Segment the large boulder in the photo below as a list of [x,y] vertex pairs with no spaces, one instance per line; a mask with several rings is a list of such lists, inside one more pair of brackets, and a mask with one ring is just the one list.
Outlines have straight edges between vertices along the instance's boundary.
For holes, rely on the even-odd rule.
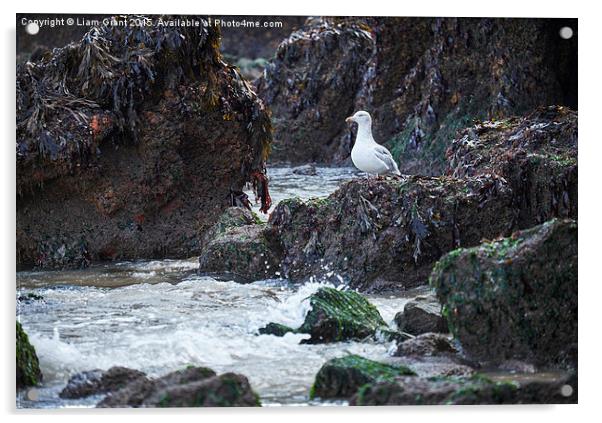
[[350,340],[363,340],[367,338],[380,336],[381,331],[388,329],[377,308],[361,295],[353,291],[344,291],[328,287],[322,287],[309,297],[310,309],[305,318],[304,322],[297,330],[277,323],[270,323],[264,327],[259,329],[259,333],[282,336],[290,332],[310,335],[310,339],[303,339],[301,343],[326,343]]
[[259,96],[268,104],[272,112],[274,127],[274,145],[271,161],[298,163],[339,161],[349,156],[349,136],[345,118],[353,113],[356,94],[360,88],[375,46],[369,27],[356,22],[317,18],[311,20],[299,30],[294,32],[279,45],[274,57],[266,67],[264,75],[256,83]]
[[436,264],[430,279],[443,306],[450,330],[460,342],[465,353],[472,358],[484,362],[499,362],[509,359],[520,359],[542,365],[576,366],[577,340],[577,222],[570,220],[559,220],[555,219],[530,229],[514,233],[511,237],[501,239],[468,249],[458,249],[446,255]]
[[219,29],[209,25],[194,27],[143,26],[138,27],[114,25],[91,29],[78,41],[17,67],[17,265],[48,267],[83,267],[93,260],[186,257],[200,253],[201,237],[247,182],[254,182],[266,211],[269,201],[263,172],[271,141],[271,122],[263,104],[235,68],[224,63],[219,54]]
[[35,349],[30,343],[27,335],[19,322],[16,322],[16,386],[18,390],[30,386],[34,386],[42,381],[42,373],[40,369],[39,362]]
[[253,392],[246,377],[232,373],[226,373],[218,376],[210,369],[199,367],[190,367],[183,370],[170,373],[157,379],[139,378],[131,382],[121,389],[109,393],[97,406],[102,408],[111,407],[223,407],[246,406],[260,406],[259,397]]
[[578,136],[577,113],[565,107],[550,106],[540,108],[525,116],[482,122],[463,130],[451,144],[447,151],[447,174],[456,177],[469,177],[481,175],[496,174],[507,180],[514,193],[520,228],[530,227],[556,217],[568,217],[576,219],[578,212],[578,181],[577,152]]
[[402,405],[499,404],[540,404],[577,403],[577,379],[575,374],[558,374],[546,375],[512,375],[508,377],[488,377],[481,375],[476,375],[468,378],[462,377],[433,377],[429,378],[407,377],[399,377],[391,381],[383,381],[362,386],[350,400],[350,405],[376,406],[381,405]]
[[304,281],[312,276],[321,277],[340,284],[340,277],[354,288],[369,291],[414,287],[426,282],[434,264],[443,254],[460,246],[475,246],[484,238],[492,239],[502,234],[509,235],[514,228],[515,212],[511,190],[503,180],[493,177],[480,177],[463,180],[446,177],[405,176],[398,179],[356,179],[344,184],[326,199],[312,200],[290,199],[281,201],[271,215],[269,222],[278,232],[284,253],[281,265],[284,276],[294,281]]
[[415,335],[418,335],[429,332],[448,332],[447,323],[441,313],[441,305],[433,293],[428,295],[420,296],[415,298],[406,303],[402,312],[399,312],[395,315],[394,320],[399,330]]
[[274,230],[269,226],[260,222],[250,211],[239,207],[228,208],[216,224],[208,233],[201,249],[201,254],[199,258],[199,273],[220,278],[224,277],[242,283],[246,283],[273,277],[279,274],[281,255],[281,251],[278,238]]
[[350,398],[362,386],[369,383],[391,380],[398,376],[411,375],[416,375],[412,370],[404,366],[397,366],[376,362],[357,355],[349,355],[343,357],[332,359],[326,362],[320,369],[316,375],[314,383],[310,391],[310,399],[317,397],[322,399],[339,398]]

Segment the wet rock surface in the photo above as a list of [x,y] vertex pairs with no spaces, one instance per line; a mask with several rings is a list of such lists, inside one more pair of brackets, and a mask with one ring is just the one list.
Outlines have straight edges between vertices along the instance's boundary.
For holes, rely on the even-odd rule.
[[19,322],[16,322],[16,386],[18,390],[30,386],[34,386],[41,382],[43,377],[36,352],[34,348],[31,344],[27,335]]
[[467,355],[483,362],[499,362],[509,359],[524,359],[538,365],[576,367],[577,341],[577,226],[576,221],[555,219],[530,229],[516,232],[510,238],[504,238],[469,249],[458,249],[444,256],[436,265],[431,276],[431,284],[436,288],[452,333],[458,339]]
[[362,340],[372,337],[378,337],[381,331],[388,329],[377,308],[361,295],[353,291],[344,291],[328,287],[323,287],[309,297],[311,307],[305,318],[304,323],[296,330],[277,323],[270,323],[259,330],[260,334],[270,334],[282,337],[285,333],[291,332],[310,335],[310,339],[305,339],[300,342],[311,344],[337,342],[348,340]]
[[464,180],[444,177],[405,176],[399,179],[356,179],[344,184],[327,199],[311,200],[290,199],[280,202],[270,217],[269,223],[277,230],[285,253],[282,262],[283,275],[295,281],[302,281],[312,276],[319,276],[340,284],[337,275],[342,276],[351,287],[366,291],[396,290],[425,284],[434,263],[444,253],[460,246],[476,245],[484,238],[494,238],[501,234],[511,234],[515,211],[512,207],[512,193],[503,181],[494,177],[473,178]]
[[423,296],[417,297],[405,304],[403,311],[396,314],[394,320],[399,330],[407,332],[414,335],[418,335],[429,332],[448,332],[447,324],[441,313],[441,305],[434,294],[431,294]]
[[231,207],[220,217],[214,227],[210,229],[204,239],[199,260],[199,273],[216,277],[221,277],[243,283],[247,283],[276,276],[280,269],[281,251],[279,241],[272,228],[262,223],[248,210],[238,207]]
[[75,399],[93,395],[97,395],[109,392],[114,392],[139,379],[147,379],[145,374],[137,370],[117,366],[104,371],[99,369],[81,372],[71,377],[66,386],[58,395],[62,398]]
[[515,196],[520,228],[530,227],[546,221],[553,217],[564,217],[577,218],[578,210],[578,183],[577,150],[578,136],[577,113],[565,107],[552,106],[539,108],[526,116],[483,122],[460,132],[447,151],[447,164],[446,173],[455,177],[466,177],[493,174],[503,177],[510,184]]
[[252,390],[245,376],[232,373],[226,373],[218,376],[210,369],[199,367],[190,367],[183,370],[177,371],[156,379],[140,378],[132,382],[121,389],[112,392],[96,406],[101,408],[112,407],[215,407],[260,406],[259,398]]
[[458,352],[451,342],[450,337],[437,333],[424,333],[414,338],[401,342],[398,347],[394,355],[399,356],[430,356],[450,354],[454,354]]
[[[270,160],[274,162],[303,163],[340,161],[349,156],[349,136],[345,118],[353,113],[356,93],[360,88],[374,49],[374,40],[369,28],[359,23],[340,21],[335,22],[331,19],[315,18],[292,34],[279,45],[274,57],[266,66],[265,75],[256,82],[258,95],[269,105],[272,112],[274,128],[274,145]],[[342,142],[343,138],[347,140],[347,149]]]
[[395,366],[377,362],[355,355],[349,355],[347,356],[330,360],[323,365],[317,374],[313,385],[310,392],[310,398],[318,397],[323,399],[336,398],[349,398],[362,386],[369,383],[374,383],[378,381],[391,380],[398,376],[407,375],[416,375],[413,371],[407,367],[403,366]]
[[571,395],[562,395],[568,393],[566,386],[576,386],[576,376],[568,374],[558,374],[548,378],[540,376],[525,375],[520,382],[510,381],[504,378],[476,375],[469,378],[453,377],[434,377],[430,378],[408,377],[399,377],[394,380],[365,385],[351,398],[350,405],[419,405],[482,404],[540,404],[577,403],[577,392],[571,390]]
[[[469,126],[477,119],[501,118],[525,113],[539,106],[558,104],[576,108],[577,36],[565,41],[558,36],[558,29],[564,25],[577,28],[577,20],[461,18],[357,18],[312,18],[279,47],[276,57],[267,65],[265,76],[258,81],[259,94],[273,110],[275,119],[275,159],[294,162],[339,162],[348,156],[353,136],[345,127],[343,115],[353,109],[370,111],[374,119],[375,140],[391,150],[403,173],[437,175],[445,171],[445,152],[457,131]],[[371,36],[367,38],[354,34],[358,29]],[[325,75],[324,66],[337,71]],[[319,133],[317,127],[326,128]]]
[[198,28],[137,27],[111,27],[93,28],[78,42],[53,51],[36,61],[17,66],[17,265],[47,268],[85,267],[90,261],[171,257],[189,257],[199,252],[201,236],[231,202],[230,190],[240,191],[245,182],[256,182],[261,179],[271,140],[269,116],[262,103],[236,69],[219,60],[219,31],[209,26]]

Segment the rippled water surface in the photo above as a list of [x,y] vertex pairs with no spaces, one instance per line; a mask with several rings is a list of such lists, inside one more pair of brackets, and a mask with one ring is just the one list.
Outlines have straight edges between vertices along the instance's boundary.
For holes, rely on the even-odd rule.
[[[44,381],[35,401],[28,399],[26,391],[21,393],[18,400],[21,407],[57,407],[92,406],[100,399],[94,397],[82,400],[62,400],[57,397],[70,375],[80,371],[119,365],[141,370],[152,376],[159,376],[188,365],[208,366],[218,372],[232,371],[246,375],[265,404],[307,404],[310,386],[317,371],[326,360],[349,353],[356,353],[370,358],[381,359],[388,357],[391,345],[368,342],[353,342],[322,345],[299,345],[304,335],[288,334],[282,338],[257,334],[257,330],[271,320],[296,327],[302,323],[309,306],[307,297],[321,286],[318,282],[295,287],[284,280],[266,280],[244,285],[196,276],[197,259],[171,260],[115,263],[93,266],[85,270],[53,272],[19,272],[17,276],[18,296],[32,292],[43,297],[43,301],[18,301],[17,313],[39,355]],[[295,176],[290,169],[275,169],[271,171],[271,193],[274,201],[296,196],[305,198],[328,195],[342,182],[354,176],[353,169],[318,168],[318,176]],[[369,297],[389,322],[410,297],[420,293],[413,292],[404,297]]]

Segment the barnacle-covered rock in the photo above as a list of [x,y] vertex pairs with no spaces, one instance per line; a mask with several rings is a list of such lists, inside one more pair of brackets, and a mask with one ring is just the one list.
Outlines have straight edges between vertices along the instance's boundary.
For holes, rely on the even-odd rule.
[[564,217],[577,218],[578,210],[578,183],[577,150],[578,138],[577,113],[565,107],[541,107],[526,116],[482,122],[463,130],[451,144],[447,152],[447,173],[455,177],[468,177],[477,175],[496,174],[506,179],[514,191],[521,227],[529,227],[543,222],[553,217]]
[[465,353],[473,359],[488,363],[495,363],[510,359],[521,359],[545,366],[556,365],[567,367],[576,367],[577,339],[577,225],[576,221],[555,219],[530,229],[516,232],[510,237],[504,238],[469,249],[458,249],[444,256],[436,265],[431,276],[431,284],[435,286],[451,330],[462,346]]
[[357,355],[349,355],[343,357],[332,359],[326,362],[320,369],[316,375],[314,383],[310,391],[310,398],[318,397],[323,399],[336,398],[350,398],[362,386],[366,384],[382,381],[392,380],[398,376],[416,375],[413,371],[407,367],[386,364],[373,361]]
[[476,246],[482,239],[512,233],[515,213],[512,194],[504,180],[493,177],[482,177],[463,180],[446,177],[429,177],[408,176],[398,179],[381,180],[373,179],[356,179],[344,184],[327,199],[311,200],[292,199],[281,201],[271,215],[269,223],[278,231],[284,254],[281,266],[285,276],[296,281],[302,281],[312,276],[330,278],[337,284],[340,277],[354,288],[373,291],[407,288],[426,283],[433,265],[443,254],[460,246]]
[[198,254],[203,233],[232,201],[231,192],[240,192],[247,181],[257,186],[265,210],[269,205],[269,196],[262,176],[271,141],[271,125],[268,112],[238,71],[221,60],[219,50],[219,29],[209,25],[196,27],[136,26],[109,26],[90,29],[81,40],[17,67],[17,246],[19,265],[37,265],[41,267],[84,267],[90,260],[174,257],[187,257]]
[[[330,19],[313,19],[300,29],[294,32],[279,45],[274,57],[268,64],[263,77],[256,82],[259,96],[268,104],[272,112],[274,127],[274,143],[271,161],[296,163],[340,161],[349,155],[349,138],[345,118],[353,112],[356,94],[360,88],[374,49],[374,39],[368,27],[349,21],[334,21]],[[341,143],[345,138],[348,144]]]
[[577,379],[576,374],[564,373],[542,375],[532,374],[501,376],[486,376],[477,374],[471,377],[436,377],[424,378],[403,376],[391,381],[383,381],[362,386],[350,400],[350,405],[376,406],[381,405],[427,405],[474,404],[540,404],[577,403]]

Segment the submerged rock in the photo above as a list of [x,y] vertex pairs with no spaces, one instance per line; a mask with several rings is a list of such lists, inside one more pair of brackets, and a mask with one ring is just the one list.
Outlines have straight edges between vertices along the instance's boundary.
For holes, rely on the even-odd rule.
[[448,332],[447,324],[441,313],[441,306],[434,294],[430,295],[417,297],[405,304],[403,311],[396,314],[394,320],[400,330],[414,335],[418,335],[429,332]]
[[442,304],[451,331],[460,342],[465,353],[473,359],[485,362],[499,362],[510,359],[519,359],[531,361],[538,365],[549,365],[576,366],[577,338],[577,225],[576,221],[555,219],[535,227],[514,233],[510,238],[502,238],[473,248],[456,250],[443,257],[436,265],[430,279]]
[[114,392],[139,379],[147,379],[145,374],[140,371],[118,366],[116,366],[104,371],[98,369],[82,372],[75,375],[70,378],[66,387],[58,394],[62,398],[73,399],[110,392]]
[[576,382],[576,376],[568,374],[560,374],[552,377],[533,375],[512,375],[508,377],[488,377],[477,375],[468,378],[458,377],[435,377],[429,378],[407,377],[399,377],[392,381],[384,381],[362,386],[350,401],[350,405],[374,406],[379,405],[418,405],[481,404],[538,404],[577,403]]
[[111,393],[96,406],[101,408],[112,407],[223,407],[246,406],[260,406],[259,397],[252,390],[245,376],[232,373],[226,373],[218,376],[211,369],[199,367],[190,367],[183,370],[177,371],[156,379],[141,378],[134,381],[123,388]]
[[302,175],[314,176],[317,175],[317,171],[315,166],[311,164],[307,164],[309,165],[304,165],[295,167],[291,170],[293,174]]
[[405,356],[409,355],[420,356],[432,356],[444,354],[453,354],[459,352],[452,344],[449,338],[445,335],[437,333],[424,333],[413,338],[400,343],[394,355],[399,356]]
[[368,383],[373,383],[387,380],[391,380],[398,376],[409,375],[416,375],[412,370],[404,366],[394,366],[373,361],[357,355],[349,355],[344,357],[332,359],[326,362],[320,369],[316,376],[310,392],[310,399],[317,397],[324,399],[335,398],[348,398],[354,394],[360,387]]
[[297,332],[292,328],[288,327],[288,326],[276,323],[271,322],[266,325],[258,330],[259,334],[266,335],[272,335],[282,337],[287,333],[291,333]]
[[262,208],[268,208],[270,200],[264,181],[264,163],[269,153],[271,138],[271,122],[262,102],[235,68],[224,63],[219,54],[219,29],[208,24],[197,27],[157,27],[105,26],[91,29],[78,41],[17,67],[17,265],[47,268],[83,267],[96,260],[189,257],[200,253],[202,236],[225,208],[232,204],[231,192],[240,192],[246,182],[254,183],[262,200]]
[[35,349],[30,343],[27,335],[19,322],[16,322],[16,386],[18,390],[30,386],[34,386],[41,382],[43,377],[39,365],[39,361]]

